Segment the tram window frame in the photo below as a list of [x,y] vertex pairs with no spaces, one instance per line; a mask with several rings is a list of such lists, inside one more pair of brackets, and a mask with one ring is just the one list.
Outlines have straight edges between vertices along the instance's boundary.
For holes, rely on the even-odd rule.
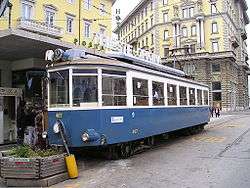
[[177,85],[171,84],[167,84],[167,97],[168,105],[171,106],[177,106]]
[[[98,105],[98,73],[96,69],[77,69],[79,70],[73,69],[72,78],[72,103],[73,107],[97,107]],[[75,100],[74,91],[77,88],[74,88],[74,78],[76,78],[77,77],[81,77],[86,79],[87,77],[90,78],[95,78],[94,83],[95,81],[95,85],[93,85],[94,87],[90,86],[93,88],[95,88],[92,92],[89,96],[93,98],[91,99],[89,98],[86,102],[84,99],[85,92],[81,95],[83,95],[83,98],[79,98],[79,102],[80,100],[83,102],[75,103],[74,100]],[[81,86],[81,83],[80,85],[77,86]],[[93,95],[94,94],[96,95]]]
[[208,105],[209,103],[209,95],[207,90],[203,90],[204,101],[204,105]]
[[[144,79],[138,78],[133,77],[132,79],[133,95],[133,106],[149,106],[149,93],[148,80]],[[135,90],[136,89],[138,90]]]
[[183,86],[179,86],[179,95],[180,105],[183,106],[188,105],[187,100],[187,87]]
[[165,104],[164,99],[165,101],[164,92],[164,83],[162,82],[153,81],[152,84],[152,92],[153,102],[153,106],[164,106]]
[[[66,107],[70,107],[70,96],[69,92],[70,82],[69,78],[70,74],[69,73],[69,69],[64,69],[66,70],[61,70],[49,72],[49,107],[51,108]],[[53,74],[58,75],[54,78],[56,82],[56,91],[53,91],[52,84]],[[60,95],[60,93],[66,93],[63,95],[65,95],[60,103],[58,102]],[[58,85],[58,82],[62,80],[66,80],[66,83],[62,84],[63,85]],[[53,100],[56,100],[54,103]],[[55,94],[55,96],[52,95]],[[60,90],[59,88],[60,86]],[[63,88],[64,86],[64,90]]]
[[[127,106],[127,94],[126,77],[126,72],[117,71],[109,70],[102,70],[102,79],[102,106]],[[104,86],[104,84],[107,84],[109,80],[104,81],[106,80],[104,79],[111,79],[111,88],[110,88],[112,93],[106,93],[106,90],[104,93],[104,88],[106,88],[109,86]],[[122,88],[115,89],[116,85],[114,84],[116,84],[118,80],[122,80],[124,81],[124,85],[123,90],[120,89]],[[104,99],[108,97],[111,97],[111,101],[106,103]],[[121,92],[122,91],[122,93],[118,93]],[[116,83],[114,83],[115,81]],[[118,74],[120,75],[117,75]],[[120,101],[122,102],[119,102]]]
[[197,89],[197,105],[203,105],[202,100],[202,90],[201,89]]
[[195,88],[189,88],[189,105],[196,105],[196,95]]

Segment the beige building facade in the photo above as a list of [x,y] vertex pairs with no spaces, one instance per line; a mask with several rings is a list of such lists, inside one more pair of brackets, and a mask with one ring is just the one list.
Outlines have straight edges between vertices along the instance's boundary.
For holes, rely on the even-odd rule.
[[247,73],[249,69],[247,62],[248,58],[246,41],[247,37],[245,26],[250,22],[246,11],[248,8],[245,0],[212,0],[208,1],[202,0],[142,0],[118,26],[115,30],[120,40],[133,45],[134,49],[141,48],[149,50],[161,56],[163,64],[181,69],[190,77],[198,81],[205,83],[210,86],[210,104],[214,106],[219,106],[226,111],[242,110],[248,107],[248,84]]

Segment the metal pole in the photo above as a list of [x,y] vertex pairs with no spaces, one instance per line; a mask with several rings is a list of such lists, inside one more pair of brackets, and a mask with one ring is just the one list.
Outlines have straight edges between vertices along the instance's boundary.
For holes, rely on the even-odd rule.
[[78,30],[79,28],[78,33],[79,31],[78,38],[78,45],[81,45],[81,0],[79,0],[79,19],[78,23],[79,25]]

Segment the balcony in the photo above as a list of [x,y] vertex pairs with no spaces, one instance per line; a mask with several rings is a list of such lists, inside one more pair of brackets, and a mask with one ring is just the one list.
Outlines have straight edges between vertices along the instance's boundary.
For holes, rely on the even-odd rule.
[[232,46],[235,48],[239,47],[239,40],[236,38],[238,37],[232,36],[231,39]]
[[162,59],[164,63],[174,62],[174,58],[179,61],[187,61],[194,60],[207,59],[211,59],[228,58],[232,58],[236,60],[236,54],[232,51],[226,51],[224,52],[217,52],[211,53],[207,52],[197,53],[189,54],[181,53],[175,53],[175,55],[170,55],[169,57],[165,58]]
[[247,38],[247,34],[245,29],[241,29],[241,36],[243,40],[246,40]]
[[29,20],[19,19],[18,22],[17,28],[20,29],[36,33],[40,33],[38,34],[49,36],[53,38],[59,39],[63,37],[63,32],[62,28],[55,26],[46,24],[46,23],[33,20]]

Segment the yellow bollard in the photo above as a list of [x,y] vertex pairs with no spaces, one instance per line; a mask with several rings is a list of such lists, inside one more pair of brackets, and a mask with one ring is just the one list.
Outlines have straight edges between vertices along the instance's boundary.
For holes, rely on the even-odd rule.
[[77,178],[78,176],[78,170],[76,162],[75,157],[74,155],[68,155],[70,156],[66,156],[65,159],[68,172],[69,178],[74,179],[72,178]]

